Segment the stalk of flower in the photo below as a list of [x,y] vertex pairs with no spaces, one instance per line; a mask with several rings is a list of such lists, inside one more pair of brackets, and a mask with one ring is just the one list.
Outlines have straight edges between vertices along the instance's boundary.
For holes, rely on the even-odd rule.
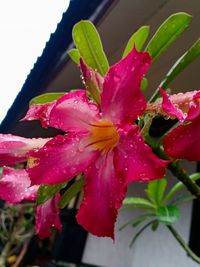
[[[50,111],[45,117],[48,125],[68,133],[65,135],[60,135],[47,142],[44,146],[37,151],[33,151],[29,154],[32,159],[32,164],[28,167],[27,171],[33,184],[57,184],[68,180],[83,172],[85,177],[84,196],[82,203],[77,215],[78,222],[87,230],[93,234],[99,236],[108,236],[114,239],[114,226],[119,208],[120,208],[126,192],[127,184],[136,181],[147,181],[160,178],[164,175],[166,166],[169,162],[159,159],[145,143],[138,126],[131,124],[136,120],[138,116],[142,115],[146,107],[146,101],[140,89],[140,83],[148,68],[151,62],[150,56],[145,52],[137,52],[135,48],[125,58],[110,68],[104,79],[102,87],[103,87],[100,97],[101,101],[101,109],[93,102],[89,101],[84,90],[78,90],[74,92],[68,93],[56,101]],[[38,114],[38,108],[36,104],[31,107],[31,116],[26,115],[26,119],[42,119]],[[41,110],[48,109],[49,104],[44,104]],[[34,115],[34,108],[37,113]],[[44,117],[43,111],[41,116]]]

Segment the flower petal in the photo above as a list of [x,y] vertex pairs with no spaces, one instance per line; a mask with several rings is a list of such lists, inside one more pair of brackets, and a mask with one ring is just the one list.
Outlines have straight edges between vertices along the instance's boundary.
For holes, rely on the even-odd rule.
[[127,131],[121,131],[120,136],[120,140],[118,145],[116,149],[115,157],[116,167],[118,172],[125,176],[128,183],[135,181],[140,181],[144,182],[149,181],[156,179],[162,178],[165,173],[166,165],[170,162],[163,160],[159,159],[152,151],[150,147],[144,143],[144,140],[139,131],[139,126],[133,126]]
[[24,200],[28,200],[32,201],[36,199],[38,188],[38,186],[31,186],[31,182],[29,177],[26,171],[24,170],[17,170],[9,168],[4,168],[2,177],[0,180],[0,198],[12,204],[19,203]]
[[45,104],[34,104],[30,106],[28,111],[26,115],[21,121],[24,121],[29,120],[27,121],[36,120],[40,120],[41,123],[44,128],[47,128],[49,125],[49,115],[56,102],[57,101],[53,101],[53,102]]
[[163,98],[162,105],[163,111],[168,115],[172,117],[175,117],[179,119],[179,121],[183,122],[185,120],[185,116],[186,116],[183,111],[173,104],[169,97],[169,96],[164,90],[160,89],[160,94],[161,94]]
[[200,141],[199,137],[200,127],[200,116],[194,120],[189,124],[185,125],[181,125],[174,129],[164,138],[163,142],[165,153],[172,157],[172,158],[179,159],[184,159],[192,161],[199,161],[200,159]]
[[54,197],[48,200],[44,203],[36,207],[36,233],[39,235],[40,239],[43,239],[49,236],[51,227],[53,227],[61,231],[62,227],[59,216],[59,208],[58,206],[60,198],[60,194],[58,192]]
[[60,183],[72,178],[83,171],[94,159],[99,152],[92,151],[86,147],[87,135],[83,134],[69,134],[64,136],[59,135],[54,138],[47,143],[44,147],[37,151],[30,154],[33,162],[33,167],[28,168],[28,172],[33,183],[36,184],[55,184]]
[[84,132],[88,131],[89,124],[95,122],[99,117],[99,113],[97,105],[89,102],[86,96],[86,90],[77,90],[77,91],[66,94],[57,101],[56,104],[52,110],[50,116],[50,126],[60,129],[67,132],[69,131]]
[[30,139],[12,135],[10,134],[0,134],[0,166],[7,165],[14,165],[14,164],[26,161],[27,157],[27,153],[32,150],[35,149],[42,147],[49,139],[38,138],[37,140],[36,138]]
[[144,75],[147,71],[151,63],[151,59],[148,53],[144,52],[139,52],[134,48],[126,57],[116,64],[112,66],[105,77],[103,87],[103,91],[101,95],[102,111],[103,115],[106,119],[110,119],[114,124],[119,124],[127,122],[133,122],[137,117],[137,116],[142,114],[146,106],[146,102],[144,97],[140,89],[141,82]]
[[118,177],[115,172],[113,160],[113,152],[109,152],[108,154],[102,154],[93,165],[90,166],[85,172],[85,176],[84,197],[80,208],[77,215],[77,219],[78,223],[84,227],[88,231],[93,234],[97,236],[106,236],[110,237],[114,239],[114,226],[119,208],[120,208],[126,192],[126,187],[124,183],[122,178]]

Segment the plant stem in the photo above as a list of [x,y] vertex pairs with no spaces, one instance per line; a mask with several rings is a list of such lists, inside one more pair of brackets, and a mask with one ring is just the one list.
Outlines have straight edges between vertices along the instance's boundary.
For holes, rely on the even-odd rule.
[[5,267],[6,265],[6,263],[7,257],[12,246],[12,240],[8,240],[3,249],[0,256],[0,265],[1,267]]
[[168,165],[169,170],[184,184],[191,193],[199,199],[200,199],[200,188],[189,176],[184,169],[179,166],[178,162],[173,162]]
[[193,252],[182,238],[178,233],[171,225],[167,225],[167,227],[174,237],[187,253],[189,257],[190,257],[196,262],[199,264],[200,264],[200,257],[199,257]]
[[[168,165],[168,168],[176,178],[184,184],[190,193],[192,193],[196,198],[200,199],[200,188],[190,177],[185,170],[181,167],[180,166],[178,161],[174,161]],[[170,160],[170,159],[164,152],[160,147],[155,147],[152,143],[150,144],[156,154],[161,158],[166,160]]]

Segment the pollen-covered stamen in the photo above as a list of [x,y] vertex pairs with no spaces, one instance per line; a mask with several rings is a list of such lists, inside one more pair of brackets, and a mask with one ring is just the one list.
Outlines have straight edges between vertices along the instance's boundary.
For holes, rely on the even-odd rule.
[[90,143],[89,145],[94,147],[94,148],[99,150],[101,151],[108,152],[108,151],[113,149],[118,143],[119,139],[119,135],[116,128],[111,121],[101,120],[92,125],[91,123],[90,134],[91,132],[90,139]]

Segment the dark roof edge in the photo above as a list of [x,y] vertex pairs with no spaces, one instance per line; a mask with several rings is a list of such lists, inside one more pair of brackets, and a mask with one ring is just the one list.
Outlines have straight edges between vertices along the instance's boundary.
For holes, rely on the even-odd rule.
[[45,83],[48,79],[48,75],[50,75],[52,67],[59,61],[60,57],[64,52],[69,47],[72,42],[71,32],[74,24],[83,19],[89,19],[96,24],[102,18],[106,11],[116,0],[92,0],[94,1],[86,0],[82,1],[78,0],[71,0],[68,9],[63,14],[61,21],[58,23],[56,31],[50,35],[50,38],[45,47],[41,56],[37,60],[24,83],[21,90],[18,94],[12,105],[8,111],[6,116],[2,122],[0,126],[0,133],[6,133],[11,132],[15,125],[21,118],[26,110],[29,102],[32,98],[42,93],[43,92]]

